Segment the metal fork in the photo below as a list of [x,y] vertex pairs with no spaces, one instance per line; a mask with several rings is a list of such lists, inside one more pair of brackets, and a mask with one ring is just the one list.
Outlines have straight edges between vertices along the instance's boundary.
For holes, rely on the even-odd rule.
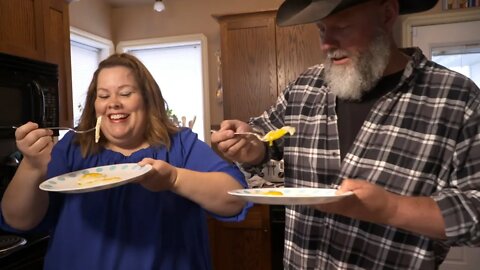
[[[45,129],[65,130],[73,131],[73,132],[81,134],[82,133],[87,133],[95,130],[95,128],[96,127],[85,130],[77,130],[73,128],[67,127],[45,127]],[[0,126],[0,129],[14,129],[19,128],[16,126]]]
[[[238,135],[252,135],[259,139],[261,141],[262,141],[266,142],[267,140],[260,134],[252,132],[236,132],[233,134]],[[217,132],[219,130],[211,130],[211,133]]]

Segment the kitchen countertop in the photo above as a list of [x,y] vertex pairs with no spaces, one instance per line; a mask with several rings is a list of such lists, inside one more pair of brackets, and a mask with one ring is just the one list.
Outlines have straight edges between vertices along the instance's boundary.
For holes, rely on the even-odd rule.
[[247,179],[246,178],[249,188],[267,188],[272,187],[270,188],[278,187],[282,187],[284,186],[284,182],[283,181],[279,182],[274,182],[268,181],[261,177],[257,175],[255,175],[251,177]]

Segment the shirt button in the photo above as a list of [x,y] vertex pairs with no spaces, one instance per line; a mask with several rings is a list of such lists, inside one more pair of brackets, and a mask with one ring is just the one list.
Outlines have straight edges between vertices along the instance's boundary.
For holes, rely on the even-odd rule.
[[334,121],[335,119],[335,117],[333,116],[329,116],[328,119],[330,121]]
[[339,153],[334,151],[333,153],[332,151],[332,156],[335,157],[339,156]]

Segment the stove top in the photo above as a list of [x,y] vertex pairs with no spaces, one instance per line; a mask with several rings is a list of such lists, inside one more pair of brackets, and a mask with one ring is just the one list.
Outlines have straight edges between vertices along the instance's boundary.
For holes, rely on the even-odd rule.
[[27,243],[27,241],[25,238],[15,235],[0,235],[0,254],[4,252],[7,252],[14,249]]
[[43,269],[44,259],[49,240],[49,236],[45,234],[30,235],[18,235],[11,233],[0,231],[0,269],[5,270],[39,270]]

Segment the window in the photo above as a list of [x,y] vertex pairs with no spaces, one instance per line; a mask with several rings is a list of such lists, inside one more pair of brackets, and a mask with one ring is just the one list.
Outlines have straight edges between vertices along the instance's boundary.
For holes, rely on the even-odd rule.
[[206,37],[203,34],[182,36],[121,42],[117,45],[117,51],[130,53],[140,59],[152,74],[158,84],[167,103],[168,108],[177,119],[180,126],[184,126],[191,127],[194,132],[198,134],[199,138],[209,143],[210,125],[209,99],[208,90],[207,47]]
[[98,66],[99,62],[106,58],[114,51],[112,42],[103,38],[72,27],[70,29],[71,59],[72,81],[72,97],[74,126],[78,125],[79,120],[82,112],[87,91],[93,75]]
[[432,60],[436,62],[460,73],[470,78],[474,81],[476,85],[480,87],[480,44],[471,44],[469,45],[456,46],[446,47],[437,47],[432,49]]

